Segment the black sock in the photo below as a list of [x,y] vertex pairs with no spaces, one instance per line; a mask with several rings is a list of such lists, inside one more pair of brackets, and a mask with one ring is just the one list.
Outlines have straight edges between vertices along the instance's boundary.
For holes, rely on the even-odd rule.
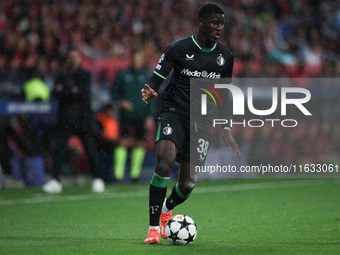
[[149,196],[149,218],[150,220],[149,225],[152,226],[159,226],[159,221],[163,203],[166,196],[167,188],[168,187],[157,187],[151,184],[150,183]]
[[171,195],[169,197],[166,201],[166,206],[169,210],[173,210],[174,207],[182,203],[188,198],[190,194],[186,195],[188,196],[183,196],[180,192],[178,188],[178,184],[177,184],[173,187]]

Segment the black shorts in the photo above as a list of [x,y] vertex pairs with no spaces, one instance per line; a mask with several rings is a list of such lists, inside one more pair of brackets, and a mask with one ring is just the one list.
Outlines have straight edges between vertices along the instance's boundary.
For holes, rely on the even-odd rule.
[[163,140],[170,140],[174,142],[178,150],[176,161],[180,162],[188,162],[194,165],[203,165],[205,161],[209,149],[211,132],[211,126],[206,123],[201,123],[196,121],[190,120],[190,118],[174,112],[166,111],[162,111],[159,118],[158,129],[156,138],[156,142]]
[[122,118],[120,122],[121,126],[121,130],[120,135],[123,137],[133,137],[137,140],[145,140],[145,135],[144,120],[142,119],[134,119]]

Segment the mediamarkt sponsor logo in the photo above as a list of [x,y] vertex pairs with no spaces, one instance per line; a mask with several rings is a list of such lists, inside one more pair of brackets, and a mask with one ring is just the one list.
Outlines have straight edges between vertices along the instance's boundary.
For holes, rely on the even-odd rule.
[[215,72],[211,72],[209,73],[206,71],[205,70],[201,72],[196,70],[195,71],[191,71],[188,69],[184,69],[180,72],[183,74],[188,76],[200,78],[199,77],[205,78],[216,79],[220,79],[220,74],[219,74]]

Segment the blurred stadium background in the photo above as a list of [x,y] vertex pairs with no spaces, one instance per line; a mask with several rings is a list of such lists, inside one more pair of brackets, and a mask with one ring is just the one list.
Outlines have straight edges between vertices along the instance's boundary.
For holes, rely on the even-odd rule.
[[[34,126],[25,124],[25,115],[30,114],[43,113],[45,129],[41,151],[47,171],[51,163],[51,136],[55,122],[53,100],[44,105],[20,104],[25,101],[25,85],[27,78],[33,71],[38,72],[51,92],[54,87],[55,73],[62,67],[63,55],[70,45],[75,45],[80,49],[83,60],[83,67],[93,72],[92,92],[93,96],[92,107],[95,112],[105,103],[110,102],[110,90],[116,74],[130,65],[130,54],[134,48],[143,47],[146,55],[146,65],[152,70],[155,66],[161,53],[169,43],[197,32],[197,8],[205,1],[189,0],[178,1],[174,0],[159,1],[155,0],[115,0],[82,1],[52,0],[45,1],[37,0],[10,0],[0,2],[0,158],[3,171],[7,176],[12,176],[13,157],[21,158],[30,153],[13,139],[18,136],[28,143],[32,140],[32,134],[38,133]],[[226,23],[221,42],[234,53],[234,78],[265,77],[278,78],[282,77],[297,78],[337,78],[340,74],[340,2],[328,0],[267,0],[218,1],[226,10]],[[317,84],[309,88],[315,96],[312,101],[313,117],[300,122],[298,128],[291,129],[277,128],[237,128],[233,131],[248,165],[268,162],[301,163],[305,162],[326,163],[339,163],[340,145],[340,84],[336,82],[330,84]],[[148,154],[145,162],[146,168],[152,168],[155,132],[148,135]],[[69,158],[73,165],[71,171],[86,172],[88,167]],[[69,144],[84,158],[81,147],[75,137]],[[257,97],[257,102],[266,101],[266,98]]]

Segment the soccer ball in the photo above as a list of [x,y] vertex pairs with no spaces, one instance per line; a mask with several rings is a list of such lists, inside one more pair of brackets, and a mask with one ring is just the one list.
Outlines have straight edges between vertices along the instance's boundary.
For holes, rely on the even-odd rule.
[[189,216],[183,215],[174,215],[167,223],[165,229],[165,234],[167,238],[167,239],[171,244],[178,245],[186,245],[191,243],[195,240],[197,233],[197,228],[195,222]]

